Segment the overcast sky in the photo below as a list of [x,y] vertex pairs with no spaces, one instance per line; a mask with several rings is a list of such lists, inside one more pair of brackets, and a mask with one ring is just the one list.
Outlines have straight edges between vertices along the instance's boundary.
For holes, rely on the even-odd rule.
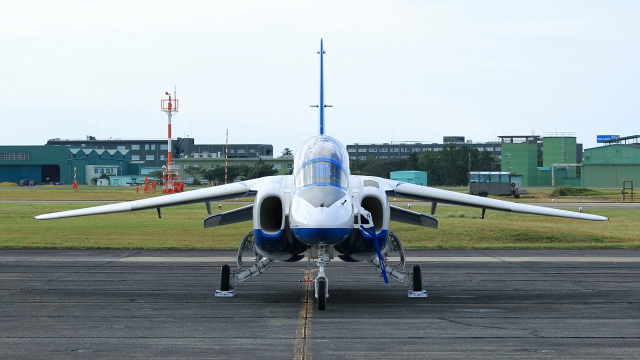
[[443,136],[462,135],[475,142],[494,141],[500,135],[542,135],[548,132],[574,132],[587,149],[596,146],[596,134],[634,135],[640,133],[638,126],[640,111],[640,1],[470,1],[80,1],[3,1],[0,25],[0,145],[39,145],[51,138],[146,138],[166,138],[166,115],[160,111],[160,100],[176,86],[181,109],[173,118],[173,136],[193,136],[197,143],[225,143],[225,129],[229,129],[229,143],[268,143],[278,155],[285,146],[294,149],[306,138],[317,134],[318,110],[309,106],[318,102],[319,40],[324,38],[326,103],[335,106],[326,110],[326,133],[346,144],[411,140],[441,142]]

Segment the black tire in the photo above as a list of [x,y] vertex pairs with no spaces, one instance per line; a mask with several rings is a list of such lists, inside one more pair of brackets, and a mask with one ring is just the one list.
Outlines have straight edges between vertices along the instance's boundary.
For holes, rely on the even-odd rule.
[[488,195],[488,193],[483,191],[479,193],[479,196],[483,197],[487,197]]
[[223,291],[229,291],[230,289],[230,269],[229,265],[223,265],[221,268],[221,273],[220,290]]
[[421,269],[419,265],[414,265],[413,268],[413,277],[412,275],[413,281],[413,291],[422,291],[422,282]]
[[317,302],[318,310],[323,311],[326,309],[326,281],[323,279],[319,279],[318,282],[318,295]]

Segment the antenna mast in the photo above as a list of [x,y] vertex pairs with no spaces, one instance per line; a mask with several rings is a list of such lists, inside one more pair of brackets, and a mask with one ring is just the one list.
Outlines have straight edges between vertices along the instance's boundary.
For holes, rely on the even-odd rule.
[[167,160],[167,165],[163,166],[163,193],[171,193],[180,192],[183,190],[183,186],[182,182],[178,182],[178,172],[172,173],[173,168],[172,153],[172,134],[171,121],[172,115],[178,112],[178,99],[174,97],[176,93],[174,88],[174,96],[173,100],[169,91],[164,93],[170,98],[161,100],[161,108],[168,116],[168,127]]

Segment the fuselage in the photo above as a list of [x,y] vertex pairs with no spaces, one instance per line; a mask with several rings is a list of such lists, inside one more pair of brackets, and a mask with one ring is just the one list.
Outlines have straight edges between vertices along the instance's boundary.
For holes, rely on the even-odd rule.
[[289,220],[289,225],[294,236],[300,241],[308,245],[333,245],[341,242],[348,237],[353,229],[354,219],[354,209],[350,184],[349,157],[345,147],[334,138],[324,135],[318,135],[306,140],[295,153],[293,175],[293,187]]

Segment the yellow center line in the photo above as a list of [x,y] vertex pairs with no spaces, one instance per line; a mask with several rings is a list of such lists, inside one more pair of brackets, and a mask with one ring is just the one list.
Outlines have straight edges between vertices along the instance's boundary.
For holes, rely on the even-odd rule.
[[[306,282],[305,284],[303,293],[301,298],[302,304],[299,314],[299,321],[296,333],[296,339],[294,349],[294,360],[311,360],[311,357],[307,341],[310,337],[311,327],[311,319],[313,311],[314,302],[315,286],[314,282]],[[305,270],[303,279],[311,279],[314,273],[317,269]]]

